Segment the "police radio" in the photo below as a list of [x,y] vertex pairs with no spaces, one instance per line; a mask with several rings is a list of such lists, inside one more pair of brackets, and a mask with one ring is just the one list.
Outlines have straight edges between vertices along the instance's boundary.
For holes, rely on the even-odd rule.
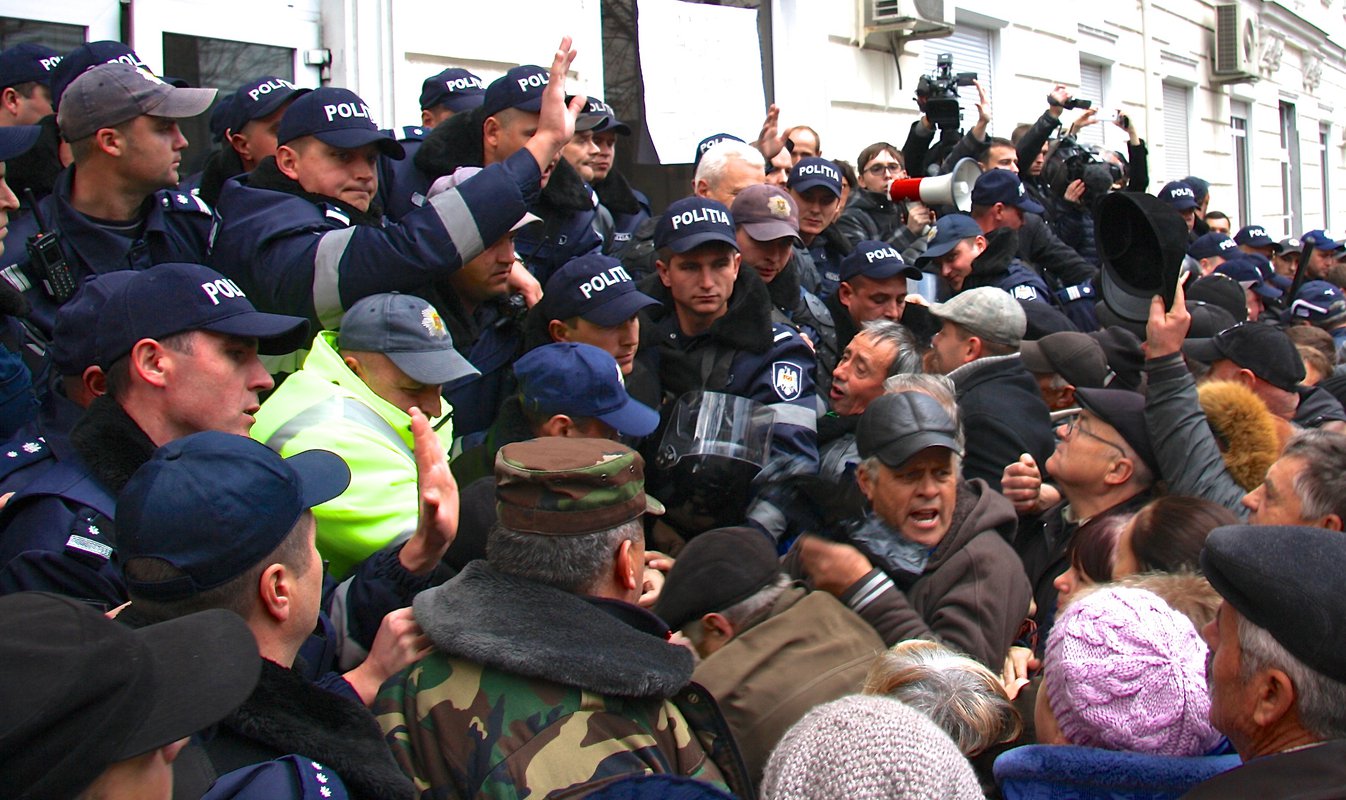
[[60,243],[59,233],[48,229],[40,208],[31,189],[27,189],[25,193],[33,212],[39,232],[27,240],[26,246],[29,256],[29,266],[30,278],[35,277],[47,295],[58,304],[63,304],[74,295],[78,287]]

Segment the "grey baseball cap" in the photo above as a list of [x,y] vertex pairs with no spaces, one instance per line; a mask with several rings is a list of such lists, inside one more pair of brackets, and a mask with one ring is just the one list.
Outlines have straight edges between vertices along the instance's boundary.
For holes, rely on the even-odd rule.
[[456,351],[450,333],[436,309],[424,298],[396,293],[382,293],[361,299],[345,313],[338,334],[338,349],[381,353],[387,356],[412,379],[427,385],[441,385],[479,374],[478,370]]
[[1022,306],[1008,292],[996,287],[979,287],[959,293],[947,302],[930,304],[929,312],[940,319],[958,324],[982,339],[1012,347],[1019,347],[1027,328],[1027,318]]
[[93,134],[99,129],[121,124],[144,114],[172,118],[188,118],[204,113],[215,99],[217,89],[179,88],[165,82],[149,72],[124,63],[108,63],[91,68],[72,81],[63,94],[57,120],[62,136],[68,141],[77,141]]

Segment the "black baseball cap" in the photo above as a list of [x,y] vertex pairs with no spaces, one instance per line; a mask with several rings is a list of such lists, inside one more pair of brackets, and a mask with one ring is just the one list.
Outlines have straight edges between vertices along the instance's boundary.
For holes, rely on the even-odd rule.
[[25,83],[36,82],[50,85],[53,70],[58,66],[62,58],[59,52],[49,47],[34,42],[23,42],[0,52],[0,88],[8,88]]
[[920,280],[923,274],[914,266],[906,264],[899,252],[890,243],[874,240],[861,240],[855,247],[842,261],[838,278],[845,283],[857,277],[864,277],[876,280],[884,280],[900,275],[912,280]]
[[1221,359],[1228,359],[1274,386],[1286,391],[1295,391],[1306,375],[1305,370],[1295,345],[1283,331],[1273,326],[1255,322],[1244,322],[1222,331],[1212,338],[1186,340],[1183,345],[1184,354],[1199,361],[1209,364]]
[[41,126],[35,125],[16,126],[0,127],[0,161],[7,161],[24,154],[36,143],[42,132]]
[[326,450],[308,450],[286,458],[248,437],[208,430],[181,438],[160,447],[149,461],[136,470],[119,495],[117,506],[117,546],[123,564],[144,557],[165,561],[183,574],[165,581],[145,582],[126,577],[131,596],[166,602],[185,599],[224,584],[257,565],[286,539],[304,511],[340,495],[350,483],[350,470],[340,457]]
[[1062,331],[1049,334],[1037,340],[1027,340],[1022,343],[1020,352],[1023,366],[1031,372],[1043,374],[1058,374],[1077,388],[1104,388],[1114,376],[1108,365],[1103,349],[1097,340],[1087,334],[1076,331]]
[[1039,214],[1044,213],[1045,209],[1028,195],[1018,175],[1010,170],[1000,169],[993,169],[983,172],[977,179],[973,188],[971,200],[973,206],[991,206],[1000,203],[1016,207],[1024,211]]
[[304,136],[314,136],[323,142],[334,147],[346,149],[358,148],[373,143],[386,156],[394,160],[405,158],[405,149],[389,133],[378,128],[368,105],[355,93],[343,88],[324,87],[303,94],[288,107],[281,119],[277,139],[279,146]]
[[1233,238],[1237,244],[1253,247],[1273,247],[1278,253],[1281,249],[1281,245],[1269,236],[1262,225],[1247,225],[1238,230]]
[[731,141],[744,143],[743,139],[728,133],[717,133],[703,138],[697,145],[693,163],[694,170],[698,165],[706,152],[716,145],[724,141]]
[[1120,389],[1094,388],[1078,388],[1075,395],[1080,406],[1117,430],[1137,454],[1153,471],[1158,472],[1159,467],[1145,420],[1145,396],[1138,392]]
[[673,202],[656,222],[653,239],[655,247],[661,249],[666,247],[679,254],[711,242],[720,242],[730,245],[737,251],[738,247],[733,219],[728,209],[717,201],[707,198],[692,196]]
[[922,450],[931,447],[942,447],[957,453],[962,452],[956,440],[957,426],[938,401],[918,391],[883,395],[870,403],[862,414],[856,430],[856,442],[860,458],[876,457],[888,466],[898,467]]
[[227,126],[230,131],[238,132],[249,122],[266,116],[274,112],[288,102],[311,90],[298,87],[290,81],[274,75],[267,75],[255,78],[241,85],[233,95],[229,105]]
[[579,316],[594,325],[610,327],[623,323],[635,316],[643,308],[659,305],[659,301],[639,291],[636,284],[619,260],[599,253],[593,253],[570,260],[549,278],[545,286],[540,311],[547,321],[555,319],[564,321]]
[[106,301],[96,337],[95,349],[98,364],[105,368],[130,351],[139,339],[160,338],[185,331],[200,330],[259,339],[259,352],[270,355],[283,355],[307,345],[310,341],[308,320],[298,317],[258,312],[238,285],[208,267],[197,264],[168,262],[138,272],[114,291]]
[[782,572],[775,545],[769,537],[757,529],[746,527],[730,527],[706,531],[692,538],[679,553],[652,611],[676,631],[709,613],[720,612],[748,598],[777,579]]
[[22,592],[0,597],[0,659],[6,674],[0,691],[0,782],[7,796],[29,798],[66,798],[78,796],[111,765],[165,746],[214,724],[246,700],[257,683],[262,664],[252,632],[237,614],[217,608],[134,629],[107,618],[97,609],[70,598],[38,592]]
[[1243,287],[1232,278],[1224,274],[1215,273],[1194,281],[1184,294],[1189,305],[1194,302],[1217,307],[1225,311],[1232,318],[1229,324],[1201,336],[1212,336],[1227,327],[1247,319],[1247,302]]
[[458,68],[449,68],[424,80],[419,100],[422,110],[442,106],[457,112],[469,111],[484,104],[485,86],[481,78],[466,69]]

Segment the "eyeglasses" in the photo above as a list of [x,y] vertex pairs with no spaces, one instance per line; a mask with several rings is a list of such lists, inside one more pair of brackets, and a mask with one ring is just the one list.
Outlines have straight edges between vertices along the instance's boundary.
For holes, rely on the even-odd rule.
[[1103,443],[1117,450],[1122,457],[1129,457],[1123,446],[1094,433],[1081,424],[1082,414],[1075,414],[1060,420],[1059,424],[1065,428],[1065,438],[1071,438],[1076,431],[1088,437]]
[[887,174],[896,174],[901,172],[904,168],[899,164],[891,163],[885,164],[872,164],[865,168],[864,172],[872,176],[881,176]]

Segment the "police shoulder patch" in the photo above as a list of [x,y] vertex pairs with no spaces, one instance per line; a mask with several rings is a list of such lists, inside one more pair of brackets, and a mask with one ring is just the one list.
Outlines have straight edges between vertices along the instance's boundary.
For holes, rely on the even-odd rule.
[[1039,299],[1039,293],[1033,286],[1026,284],[1022,284],[1014,287],[1011,293],[1015,298],[1020,300],[1031,301]]
[[802,394],[802,370],[798,365],[791,362],[777,361],[772,364],[772,387],[781,399],[788,402],[796,399]]

